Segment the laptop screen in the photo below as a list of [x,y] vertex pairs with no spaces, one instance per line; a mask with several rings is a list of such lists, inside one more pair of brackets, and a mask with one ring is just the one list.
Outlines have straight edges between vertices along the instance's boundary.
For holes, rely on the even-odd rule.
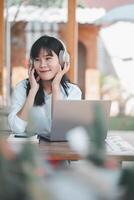
[[110,110],[110,101],[79,100],[59,100],[55,102],[55,107],[53,110],[53,118],[51,122],[51,119],[47,118],[47,114],[44,108],[39,106],[35,107],[32,108],[29,113],[28,124],[26,131],[28,135],[29,136],[37,134],[40,134],[45,137],[46,135],[50,135],[50,139],[53,141],[65,141],[66,139],[66,133],[70,130],[78,126],[81,126],[89,130],[89,129],[92,123],[93,124],[95,117],[95,107],[98,106],[102,108],[102,113],[105,121],[106,129],[104,134],[106,138],[106,136],[108,127],[108,122]]
[[105,128],[104,132],[104,137],[106,137],[107,133],[110,109],[110,101],[100,101],[80,100],[71,100],[73,101],[67,100],[61,100],[56,102],[53,114],[52,128],[51,133],[52,140],[59,141],[66,140],[66,133],[70,130],[78,126],[81,126],[89,130],[89,129],[94,122],[96,113],[95,112],[95,108],[100,107],[102,112],[102,117],[104,117]]

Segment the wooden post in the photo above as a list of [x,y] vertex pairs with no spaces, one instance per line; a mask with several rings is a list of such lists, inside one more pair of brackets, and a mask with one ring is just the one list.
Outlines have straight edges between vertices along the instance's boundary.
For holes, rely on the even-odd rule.
[[85,90],[85,99],[90,100],[99,100],[100,98],[100,74],[98,70],[96,69],[87,69],[86,71],[86,75]]
[[78,26],[76,20],[76,12],[77,0],[68,0],[68,14],[67,31],[67,35],[66,33],[67,41],[67,49],[70,55],[71,59],[69,74],[69,76],[70,80],[76,83],[77,83],[77,57],[78,41]]
[[4,49],[3,42],[4,38],[3,37],[4,29],[3,31],[4,27],[4,0],[1,0],[0,3],[0,95],[3,95],[3,66],[4,68],[3,60],[3,56],[4,52],[3,47]]

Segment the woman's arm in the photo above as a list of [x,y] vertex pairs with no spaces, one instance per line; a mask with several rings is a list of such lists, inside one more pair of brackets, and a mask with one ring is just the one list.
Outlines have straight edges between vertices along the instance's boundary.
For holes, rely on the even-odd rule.
[[27,125],[27,122],[23,120],[16,115],[20,110],[23,106],[26,100],[26,90],[27,80],[24,80],[22,81],[16,85],[16,86],[13,92],[12,99],[11,107],[10,112],[8,116],[8,121],[10,128],[13,132],[19,133],[23,133],[24,132]]
[[36,92],[32,90],[30,90],[25,102],[24,105],[21,109],[17,114],[17,116],[23,120],[27,121],[28,119],[28,112],[31,107],[33,107],[34,101],[36,94]]
[[28,112],[31,107],[33,107],[34,103],[34,100],[36,95],[39,88],[39,83],[38,85],[39,78],[38,76],[35,80],[34,72],[34,68],[31,69],[30,67],[29,72],[29,79],[31,88],[24,104],[24,105],[21,109],[17,114],[17,116],[23,120],[27,121],[28,119]]
[[8,117],[8,122],[10,127],[13,132],[18,133],[23,133],[25,130],[27,125],[28,111],[30,107],[32,107],[34,102],[35,96],[38,90],[38,86],[39,87],[37,82],[39,78],[36,81],[34,77],[33,78],[34,69],[32,72],[32,69],[29,73],[29,79],[31,87],[31,88],[27,97],[26,94],[27,80],[24,80],[19,83],[14,90],[12,99],[11,110]]

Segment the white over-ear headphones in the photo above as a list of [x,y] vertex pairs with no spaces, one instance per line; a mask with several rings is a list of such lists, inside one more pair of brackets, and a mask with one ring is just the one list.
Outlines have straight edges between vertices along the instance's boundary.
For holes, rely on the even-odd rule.
[[[59,55],[59,62],[62,68],[63,68],[65,63],[69,63],[70,61],[70,57],[69,53],[68,53],[65,45],[63,41],[62,41],[58,38],[52,36],[48,36],[54,38],[59,41],[62,45],[64,50],[60,50]],[[33,65],[33,62],[30,58],[29,63],[31,65]]]
[[65,50],[60,50],[59,55],[59,62],[62,67],[64,66],[64,63],[69,63],[70,61],[70,56],[68,52],[67,51],[65,44],[64,45],[63,41],[59,40],[61,39],[56,38],[62,45],[64,49]]

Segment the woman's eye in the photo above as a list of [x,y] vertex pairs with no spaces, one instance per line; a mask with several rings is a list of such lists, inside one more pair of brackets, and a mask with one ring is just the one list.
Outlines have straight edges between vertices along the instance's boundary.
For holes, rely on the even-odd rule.
[[36,58],[35,60],[36,62],[41,60],[38,59],[40,58]]
[[46,60],[48,60],[52,59],[52,57],[47,57]]

